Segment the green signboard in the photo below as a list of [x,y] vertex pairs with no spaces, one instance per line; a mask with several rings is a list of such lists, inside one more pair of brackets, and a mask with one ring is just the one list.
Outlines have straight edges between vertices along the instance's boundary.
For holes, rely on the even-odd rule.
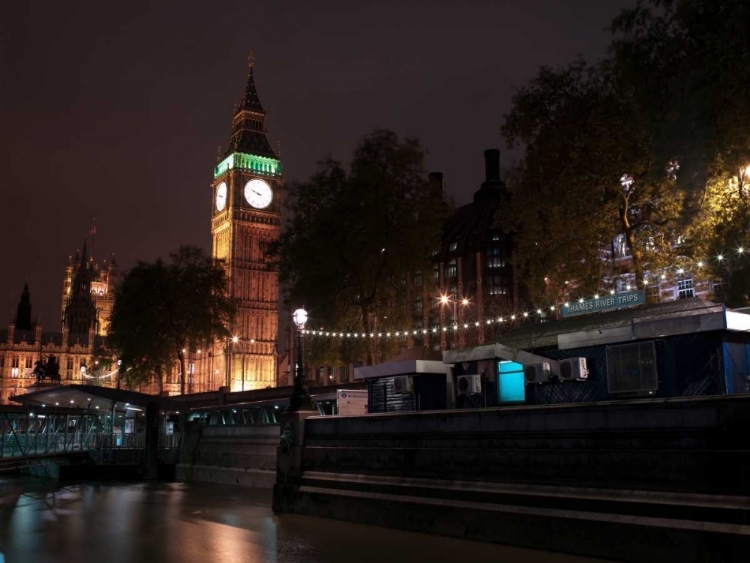
[[584,300],[566,303],[561,308],[561,313],[563,318],[585,314],[609,311],[621,308],[645,304],[646,299],[644,290],[637,290]]

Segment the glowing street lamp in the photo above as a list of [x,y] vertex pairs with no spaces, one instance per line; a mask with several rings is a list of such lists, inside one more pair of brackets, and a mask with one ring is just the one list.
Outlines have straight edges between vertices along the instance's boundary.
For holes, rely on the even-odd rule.
[[288,410],[292,412],[303,410],[314,410],[309,391],[305,383],[303,360],[303,344],[302,335],[305,325],[308,320],[308,312],[303,308],[298,308],[292,315],[294,324],[297,328],[297,359],[295,367],[294,387],[289,402]]

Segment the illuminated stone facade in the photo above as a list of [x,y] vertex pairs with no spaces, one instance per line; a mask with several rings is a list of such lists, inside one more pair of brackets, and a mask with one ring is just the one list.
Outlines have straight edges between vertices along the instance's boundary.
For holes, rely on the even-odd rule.
[[[94,319],[95,331],[98,336],[107,336],[109,320],[114,302],[114,292],[118,279],[114,255],[111,260],[104,260],[100,263],[95,261],[93,257],[83,259],[87,264],[90,274],[89,286],[92,303],[96,311]],[[70,304],[71,293],[75,280],[76,275],[80,275],[82,260],[81,254],[78,250],[74,256],[69,256],[64,275],[61,306],[61,321],[65,320],[66,309]],[[84,243],[84,253],[86,253],[86,247]]]
[[214,258],[224,260],[227,269],[230,296],[239,302],[239,311],[231,330],[236,339],[216,344],[209,358],[205,359],[201,369],[211,373],[208,385],[228,385],[234,391],[276,386],[279,291],[277,272],[269,268],[267,249],[280,236],[282,201],[282,176],[280,161],[268,142],[266,128],[266,113],[259,100],[251,66],[244,95],[233,117],[233,130],[229,148],[215,168],[212,189],[212,254]]
[[32,372],[37,361],[46,362],[50,356],[55,356],[59,365],[61,383],[116,385],[115,367],[99,365],[95,353],[104,343],[113,301],[117,276],[115,260],[100,263],[89,257],[84,243],[83,250],[70,257],[64,273],[61,306],[61,328],[56,331],[47,331],[32,318],[30,291],[27,283],[22,291],[16,316],[5,330],[0,330],[0,403],[8,403],[8,396],[24,393],[26,389],[38,383]]

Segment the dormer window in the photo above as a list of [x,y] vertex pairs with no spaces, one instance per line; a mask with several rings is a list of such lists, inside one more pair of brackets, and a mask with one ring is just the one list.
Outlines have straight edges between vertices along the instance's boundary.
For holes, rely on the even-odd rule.
[[457,241],[453,241],[450,245],[449,247],[449,251],[452,252],[456,251],[457,249],[458,244]]

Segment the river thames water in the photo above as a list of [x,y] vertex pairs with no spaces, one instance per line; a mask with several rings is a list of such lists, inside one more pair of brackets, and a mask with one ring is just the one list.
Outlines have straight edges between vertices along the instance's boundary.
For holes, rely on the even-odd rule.
[[231,563],[390,563],[426,561],[433,563],[464,561],[472,562],[577,563],[598,561],[594,559],[427,535],[323,519],[291,515],[275,516],[270,509],[270,491],[215,485],[168,483],[89,483],[66,485],[23,478],[9,478],[0,476],[0,562],[15,563],[124,563],[128,562]]

